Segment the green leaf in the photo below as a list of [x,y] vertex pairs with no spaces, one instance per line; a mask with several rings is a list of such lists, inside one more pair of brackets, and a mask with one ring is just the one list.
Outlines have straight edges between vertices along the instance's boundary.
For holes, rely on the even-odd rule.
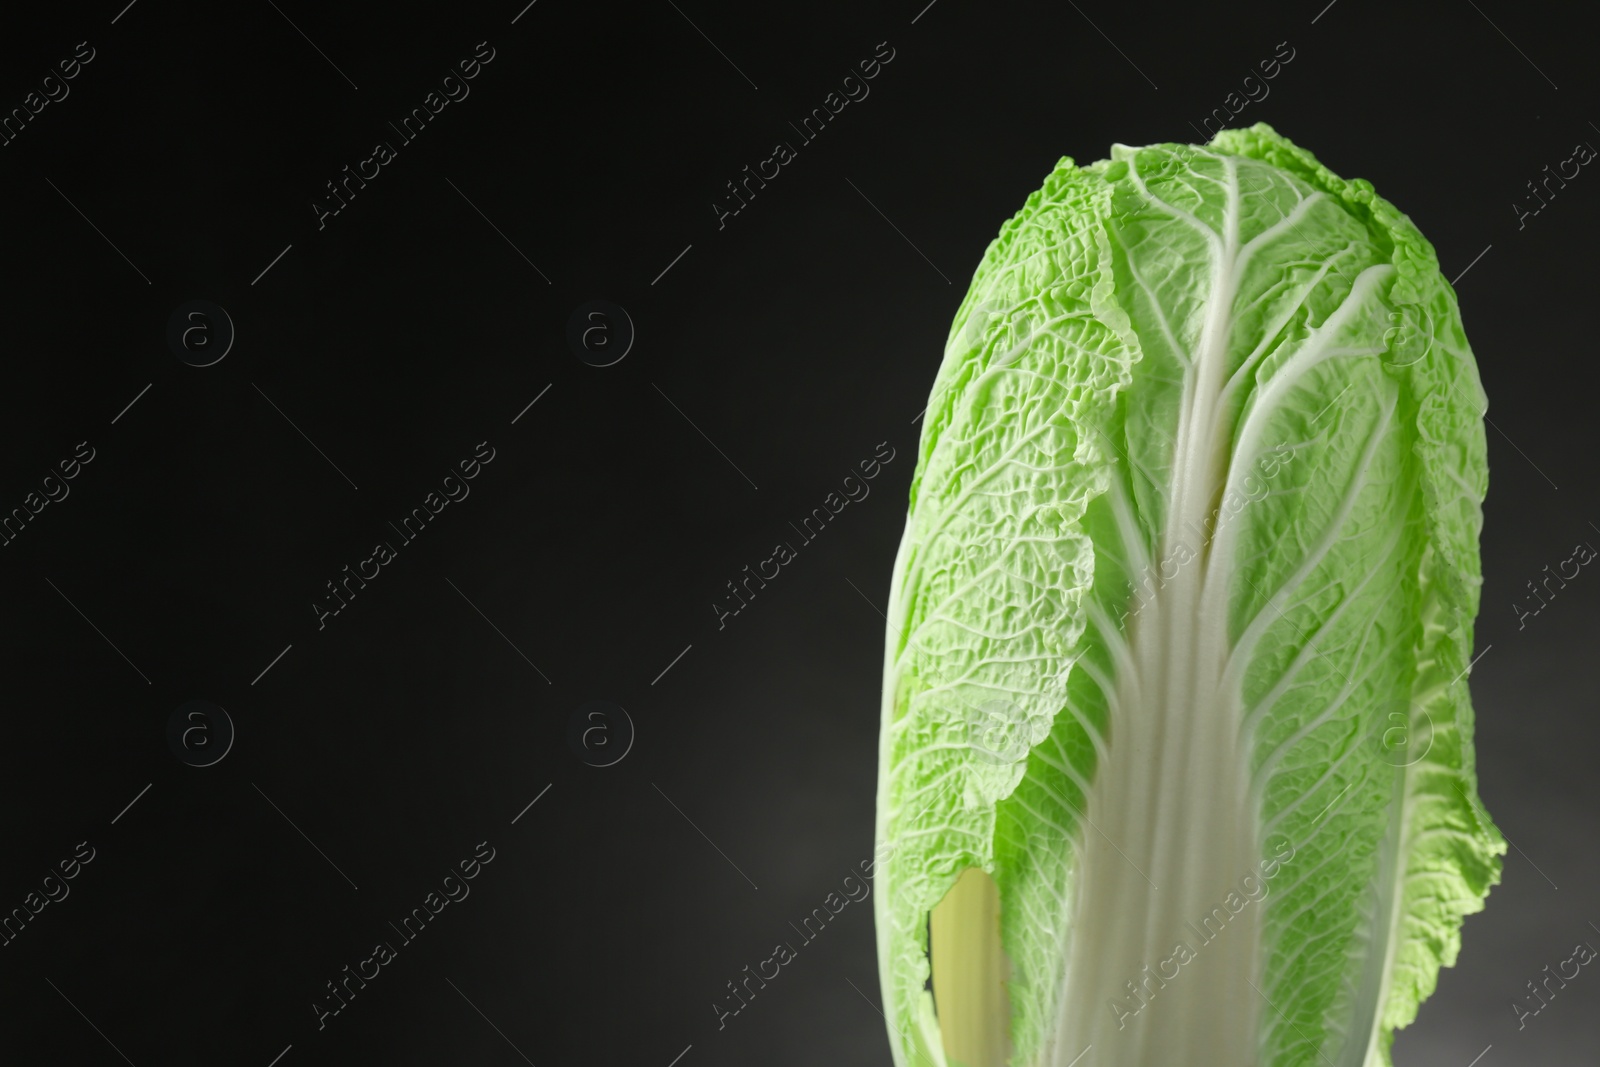
[[[1480,579],[1477,544],[1486,479],[1482,393],[1456,305],[1427,241],[1365,182],[1342,180],[1267,127],[1221,133],[1209,146],[1115,147],[1111,159],[1082,169],[1065,159],[989,248],[953,326],[931,398],[890,600],[880,772],[877,920],[884,1002],[897,1064],[929,1061],[928,1035],[997,1063],[1064,1065],[1093,1045],[1096,1064],[1386,1064],[1393,1027],[1406,1025],[1459,949],[1459,925],[1497,881],[1504,843],[1476,802],[1467,675]],[[1000,941],[1009,1019],[980,981],[941,980],[927,1004],[929,916],[967,868],[986,871],[999,891],[999,927],[953,931],[983,909],[945,908],[943,946],[979,975]]]

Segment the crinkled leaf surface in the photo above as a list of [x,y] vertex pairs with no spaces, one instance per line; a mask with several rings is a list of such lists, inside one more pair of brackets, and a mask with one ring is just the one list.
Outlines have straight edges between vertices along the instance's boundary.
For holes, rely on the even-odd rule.
[[1459,949],[1459,926],[1497,881],[1505,844],[1477,801],[1467,677],[1480,580],[1477,542],[1487,478],[1481,388],[1454,297],[1426,239],[1364,181],[1346,181],[1261,124],[1200,146],[1115,147],[1111,159],[1081,168],[1065,158],[991,246],[956,317],[929,403],[889,608],[878,808],[877,924],[884,1009],[897,1064],[943,1062],[935,988],[929,1000],[928,916],[967,867],[986,871],[998,888],[1012,1064],[1065,1067],[1091,1045],[1096,1066],[1387,1065],[1393,1028],[1406,1025]]

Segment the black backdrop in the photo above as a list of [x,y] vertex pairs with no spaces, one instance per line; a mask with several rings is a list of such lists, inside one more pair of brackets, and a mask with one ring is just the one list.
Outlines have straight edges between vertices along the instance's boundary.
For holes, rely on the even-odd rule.
[[[1535,617],[1515,614],[1526,586],[1597,530],[1592,294],[1598,179],[1583,171],[1537,213],[1525,185],[1599,137],[1591,38],[1562,4],[1314,2],[1260,6],[809,4],[777,11],[713,0],[347,7],[114,0],[3,20],[0,107],[25,109],[0,146],[5,294],[0,510],[38,509],[0,549],[6,734],[0,773],[0,909],[40,907],[0,948],[0,1060],[76,1064],[886,1064],[869,902],[851,905],[765,992],[720,1028],[712,1003],[870,854],[884,602],[925,400],[951,317],[985,245],[1063,154],[1092,161],[1117,142],[1185,141],[1263,59],[1293,54],[1234,122],[1269,121],[1341,173],[1368,178],[1429,234],[1459,291],[1494,419],[1476,692],[1483,799],[1516,847],[1460,958],[1396,1051],[1406,1065],[1593,1063],[1600,978],[1585,972],[1519,1031],[1511,1001],[1583,938],[1600,945],[1594,644],[1600,580],[1585,572]],[[893,456],[849,507],[736,616],[712,607],[860,462]],[[890,58],[811,143],[791,128],[873,56]],[[168,720],[190,699],[222,707],[237,734],[220,763],[186,766],[226,742],[222,716],[180,717],[188,747],[168,744]],[[780,140],[797,151],[736,215],[725,184],[761,167]],[[379,975],[318,1025],[345,966]],[[434,91],[453,95],[409,142],[394,127]],[[591,299],[608,301],[584,349],[568,342],[569,319]],[[409,942],[398,923],[446,891],[456,896]],[[348,568],[373,576],[336,614],[328,586]],[[410,542],[390,525],[431,502],[439,511]],[[174,348],[168,321],[198,299],[196,331]],[[338,213],[325,185],[357,171]],[[380,940],[396,958],[365,965]]]

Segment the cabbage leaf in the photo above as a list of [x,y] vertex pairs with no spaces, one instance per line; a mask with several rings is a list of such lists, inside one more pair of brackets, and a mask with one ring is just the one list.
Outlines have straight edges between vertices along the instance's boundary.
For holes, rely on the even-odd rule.
[[1452,290],[1416,226],[1362,180],[1343,180],[1266,125],[1220,133],[1209,145],[1114,146],[1111,158],[1082,168],[1065,158],[990,246],[956,315],[930,397],[888,609],[877,823],[876,918],[884,1012],[899,1067],[1135,1067],[1387,1066],[1394,1028],[1406,1026],[1459,951],[1461,924],[1498,881],[1505,843],[1477,801],[1468,676],[1481,580],[1478,541],[1487,476],[1482,390]]

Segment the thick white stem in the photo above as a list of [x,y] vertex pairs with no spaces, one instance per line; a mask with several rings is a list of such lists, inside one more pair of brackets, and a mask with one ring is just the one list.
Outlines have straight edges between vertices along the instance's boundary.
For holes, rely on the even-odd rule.
[[1175,453],[1172,494],[1155,575],[1156,594],[1132,620],[1127,638],[1132,667],[1117,678],[1119,714],[1112,723],[1107,757],[1098,769],[1085,807],[1092,824],[1083,848],[1074,943],[1069,962],[1053,1064],[1063,1067],[1092,1044],[1095,1067],[1253,1065],[1256,1061],[1261,999],[1251,986],[1257,975],[1263,909],[1255,901],[1235,910],[1241,880],[1256,870],[1261,858],[1259,818],[1248,793],[1247,749],[1238,740],[1242,711],[1236,680],[1225,677],[1228,648],[1226,599],[1204,595],[1211,516],[1228,478],[1229,440],[1219,420],[1238,279],[1238,190],[1230,159],[1228,222],[1214,254],[1210,304],[1185,382]]

